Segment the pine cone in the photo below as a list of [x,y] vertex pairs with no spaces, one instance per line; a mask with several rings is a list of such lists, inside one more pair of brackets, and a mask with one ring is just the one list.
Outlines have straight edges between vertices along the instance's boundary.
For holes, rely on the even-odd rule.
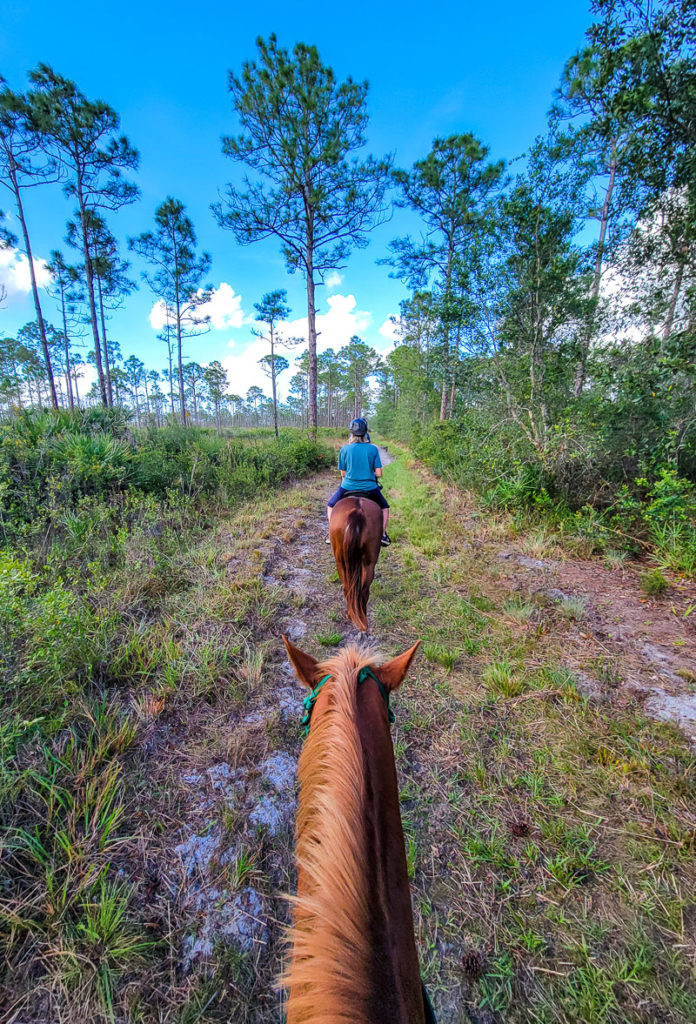
[[465,974],[472,980],[477,980],[484,974],[486,967],[486,960],[485,955],[471,948],[467,948],[463,954],[461,960],[461,964]]

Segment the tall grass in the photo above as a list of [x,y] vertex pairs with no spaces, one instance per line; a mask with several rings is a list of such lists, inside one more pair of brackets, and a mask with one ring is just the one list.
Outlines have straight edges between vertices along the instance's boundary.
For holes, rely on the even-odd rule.
[[623,462],[613,463],[601,446],[582,456],[579,451],[569,458],[563,436],[556,438],[542,458],[509,424],[501,426],[472,411],[458,420],[434,424],[420,436],[414,452],[437,473],[478,494],[486,507],[510,511],[522,520],[524,528],[539,522],[551,525],[582,557],[618,548],[635,554],[651,550],[662,567],[686,576],[696,575],[696,485],[670,465],[647,460],[641,476],[623,476]]
[[[295,431],[283,431],[280,437],[219,438],[207,430],[173,427],[133,432],[120,410],[97,410],[75,413],[26,412],[0,426],[0,788],[0,991],[23,992],[20,1019],[57,1019],[57,1003],[76,1020],[109,1021],[122,1018],[124,977],[151,954],[153,943],[136,919],[134,883],[124,866],[123,850],[137,839],[137,823],[129,819],[127,760],[138,729],[139,691],[157,677],[160,687],[175,687],[185,673],[197,682],[219,678],[225,649],[222,638],[213,655],[202,641],[185,652],[162,612],[167,601],[175,602],[206,570],[190,561],[190,547],[212,523],[211,510],[229,508],[333,462],[333,453]],[[228,629],[227,645],[236,634]]]

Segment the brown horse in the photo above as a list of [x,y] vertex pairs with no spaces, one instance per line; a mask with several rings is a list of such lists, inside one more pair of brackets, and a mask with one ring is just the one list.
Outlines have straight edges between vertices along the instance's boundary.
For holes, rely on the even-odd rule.
[[330,522],[330,538],[338,572],[347,604],[348,618],[363,632],[369,628],[366,612],[370,589],[381,547],[382,527],[382,510],[375,502],[367,498],[350,496],[341,499],[334,507]]
[[389,695],[400,686],[420,642],[403,654],[378,667],[371,653],[354,645],[344,649],[335,657],[321,664],[284,638],[288,655],[300,680],[313,692],[306,702],[308,732],[299,763],[300,790],[296,826],[298,885],[291,938],[291,961],[281,982],[288,988],[287,1024],[421,1024],[431,1019],[420,981],[393,748],[389,724]]

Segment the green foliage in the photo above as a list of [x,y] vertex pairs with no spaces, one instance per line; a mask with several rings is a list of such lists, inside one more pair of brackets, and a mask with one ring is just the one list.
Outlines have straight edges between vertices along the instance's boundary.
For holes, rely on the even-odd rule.
[[647,597],[656,597],[661,595],[668,587],[668,583],[661,571],[657,568],[653,568],[643,573],[641,577],[641,586],[644,593]]
[[123,410],[92,409],[86,412],[35,413],[30,411],[0,425],[0,477],[5,481],[0,492],[0,519],[6,540],[49,530],[76,535],[97,512],[96,506],[87,512],[86,498],[122,506],[130,490],[162,499],[214,497],[228,505],[332,462],[331,453],[291,431],[284,431],[276,442],[263,438],[254,443],[218,437],[206,430],[174,426],[132,433],[126,428],[127,417]]
[[516,674],[507,657],[503,657],[500,661],[493,662],[484,669],[483,678],[486,685],[494,692],[508,698],[521,694],[525,688],[524,683]]
[[602,460],[588,454],[593,441],[588,441],[576,459],[568,455],[569,446],[579,441],[577,432],[559,430],[545,460],[541,461],[525,437],[508,424],[496,427],[486,411],[470,410],[450,421],[433,423],[422,432],[414,451],[436,472],[464,488],[478,492],[486,508],[525,513],[527,517],[548,519],[561,534],[571,539],[579,555],[588,556],[604,550],[642,552],[649,546],[663,567],[691,577],[696,571],[696,486],[670,465],[651,465],[650,476],[616,479],[619,468],[612,451]]
[[328,647],[336,647],[343,639],[343,635],[335,631],[327,634],[317,634],[316,639],[321,646]]
[[438,644],[428,643],[424,645],[423,650],[426,660],[435,662],[439,664],[449,671],[453,667],[457,660],[457,656],[456,652],[448,650],[447,648]]
[[26,718],[43,711],[58,712],[68,694],[75,693],[110,661],[120,626],[120,611],[96,600],[111,575],[127,568],[140,582],[140,599],[145,602],[189,584],[172,562],[176,530],[196,519],[199,499],[227,507],[333,462],[333,453],[287,430],[276,440],[268,435],[246,440],[218,438],[213,432],[175,426],[133,434],[120,410],[93,409],[87,412],[26,413],[0,425],[0,465],[4,473],[4,486],[0,492],[0,519],[6,547],[0,546],[0,675],[15,689],[18,706]]

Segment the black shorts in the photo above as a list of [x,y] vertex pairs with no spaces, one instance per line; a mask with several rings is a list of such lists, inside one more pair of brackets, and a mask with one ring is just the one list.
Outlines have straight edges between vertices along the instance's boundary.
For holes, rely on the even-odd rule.
[[337,502],[346,497],[363,497],[373,501],[383,509],[390,507],[383,494],[380,488],[376,487],[368,491],[359,491],[347,490],[340,486],[327,502],[327,506],[333,508]]

